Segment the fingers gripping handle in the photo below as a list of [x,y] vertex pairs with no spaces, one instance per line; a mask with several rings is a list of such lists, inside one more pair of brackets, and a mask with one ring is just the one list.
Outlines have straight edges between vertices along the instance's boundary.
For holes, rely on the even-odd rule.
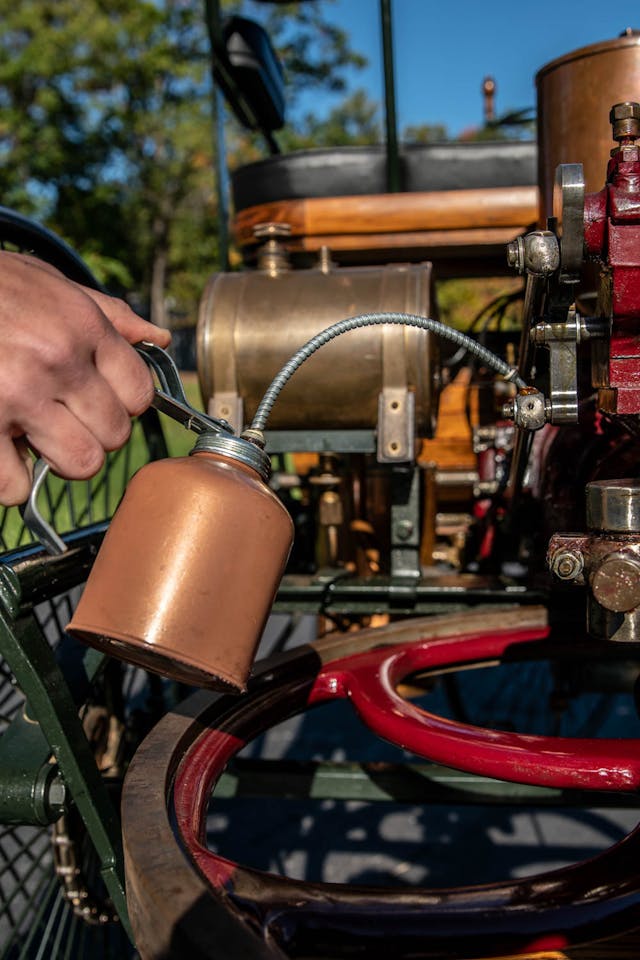
[[[140,342],[134,347],[158,379],[159,387],[155,391],[152,403],[154,407],[177,421],[197,434],[209,431],[217,434],[221,433],[232,434],[232,429],[226,421],[213,418],[193,408],[188,402],[178,370],[173,360],[163,349],[152,343]],[[59,555],[65,552],[68,548],[64,541],[41,513],[38,506],[38,497],[49,471],[49,466],[43,459],[37,459],[34,469],[34,480],[30,496],[20,509],[25,525],[47,551],[50,555]]]

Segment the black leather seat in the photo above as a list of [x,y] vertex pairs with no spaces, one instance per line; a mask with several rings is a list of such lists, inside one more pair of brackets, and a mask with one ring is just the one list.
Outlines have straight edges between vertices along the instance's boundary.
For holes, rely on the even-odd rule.
[[[257,205],[276,201],[320,197],[379,194],[387,192],[385,148],[381,146],[320,148],[271,157],[239,167],[230,175],[236,212]],[[400,153],[401,190],[411,192],[535,185],[537,181],[537,144],[532,141],[480,141],[404,146]]]

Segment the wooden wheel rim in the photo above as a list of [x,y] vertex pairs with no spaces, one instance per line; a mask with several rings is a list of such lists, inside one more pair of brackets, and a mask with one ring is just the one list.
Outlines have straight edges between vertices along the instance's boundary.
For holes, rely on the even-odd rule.
[[[411,892],[293,881],[240,866],[207,851],[202,842],[203,814],[217,770],[208,749],[212,741],[224,739],[232,754],[245,736],[253,736],[286,714],[303,709],[325,667],[352,659],[380,645],[381,631],[365,631],[352,637],[326,641],[294,652],[258,672],[248,697],[232,706],[221,698],[199,695],[178,714],[165,718],[140,751],[128,775],[123,806],[126,859],[132,918],[144,957],[160,956],[157,938],[190,950],[193,957],[231,957],[242,940],[242,957],[306,956],[429,957],[483,957],[557,949],[613,935],[633,926],[640,888],[636,868],[640,834],[637,830],[601,855],[584,863],[519,881],[444,890],[417,888]],[[476,613],[393,625],[384,631],[384,647],[403,647],[428,635],[434,640],[469,634],[479,624]],[[509,623],[504,612],[482,615],[484,635],[518,629],[545,634],[539,610],[519,611]],[[140,802],[149,810],[148,774],[152,772],[153,804],[160,789],[165,812],[160,834],[150,843],[149,831],[141,825]],[[169,910],[165,896],[161,932],[149,885],[150,869],[154,872],[156,891],[169,877],[176,897]],[[179,850],[170,820],[174,814],[185,853]],[[151,941],[148,922],[155,911]],[[238,726],[238,714],[244,714],[244,723]],[[174,785],[174,801],[167,802]]]

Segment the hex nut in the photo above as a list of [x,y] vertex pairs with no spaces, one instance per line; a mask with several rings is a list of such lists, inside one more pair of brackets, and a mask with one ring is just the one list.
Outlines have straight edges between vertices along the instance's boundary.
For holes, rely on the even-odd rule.
[[502,406],[502,418],[512,420],[515,414],[515,401],[512,399],[505,402]]
[[618,478],[620,479],[591,481],[586,485],[586,514],[587,526],[590,531],[602,532],[607,531],[614,534],[631,534],[635,536],[640,529],[640,480],[633,478]]
[[61,779],[57,778],[52,781],[49,787],[47,799],[50,806],[53,807],[63,807],[66,799],[66,788],[64,783]]
[[549,562],[549,567],[552,573],[560,579],[569,581],[575,580],[582,574],[584,567],[584,559],[581,553],[576,550],[559,550],[554,553]]
[[612,136],[614,140],[620,141],[628,139],[634,139],[640,136],[640,103],[628,101],[616,104],[611,108],[610,115],[610,121],[612,125]]
[[524,243],[522,238],[520,236],[507,244],[507,263],[509,267],[516,270],[520,274],[524,272]]
[[515,399],[515,407],[514,420],[517,425],[527,430],[535,431],[544,426],[547,421],[545,397],[539,391],[528,389],[520,392]]
[[524,239],[524,250],[523,265],[526,273],[544,277],[552,275],[560,266],[560,248],[556,235],[549,230],[529,232]]
[[626,101],[615,104],[611,107],[609,120],[612,124],[615,120],[636,119],[640,120],[640,103],[631,101]]
[[291,225],[285,222],[269,221],[255,224],[253,228],[253,234],[256,239],[266,239],[273,238],[278,239],[290,237],[292,232]]

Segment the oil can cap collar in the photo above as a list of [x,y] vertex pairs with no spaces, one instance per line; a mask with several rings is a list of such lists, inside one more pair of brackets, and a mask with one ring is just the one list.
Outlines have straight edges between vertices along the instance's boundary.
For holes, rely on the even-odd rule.
[[198,437],[191,454],[203,452],[216,453],[226,456],[254,469],[260,476],[264,482],[268,481],[271,474],[271,464],[269,456],[258,445],[240,437],[217,434],[212,431],[204,431]]

